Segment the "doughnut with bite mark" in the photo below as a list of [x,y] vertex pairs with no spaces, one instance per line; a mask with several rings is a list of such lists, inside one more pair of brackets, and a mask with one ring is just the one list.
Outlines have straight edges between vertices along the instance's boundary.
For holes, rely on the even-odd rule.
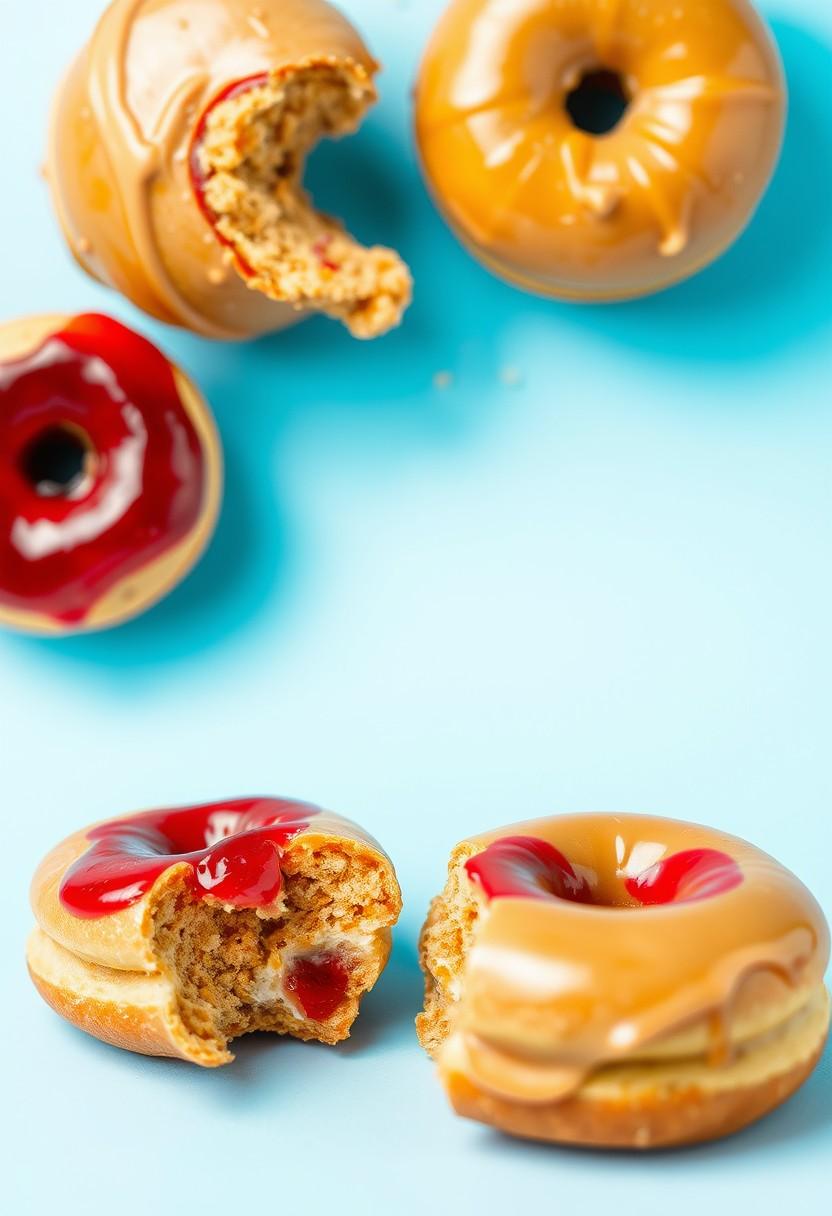
[[747,225],[775,169],[784,131],[785,83],[775,43],[748,0],[510,0],[452,0],[434,34],[421,68],[415,122],[425,174],[440,208],[464,244],[496,274],[539,294],[574,300],[619,300],[657,292],[701,270],[727,249]]
[[145,339],[107,316],[85,314],[76,316],[44,316],[0,324],[0,623],[26,632],[58,634],[112,627],[140,614],[165,595],[187,574],[207,545],[217,518],[221,498],[222,464],[218,437],[207,405],[193,383]]
[[84,270],[157,318],[213,338],[239,340],[278,330],[315,311],[340,319],[355,336],[368,339],[397,325],[410,299],[411,277],[396,253],[383,247],[362,248],[336,220],[316,212],[301,182],[306,155],[320,139],[352,133],[375,100],[374,77],[378,66],[347,19],[323,0],[114,0],[60,87],[53,109],[47,171],[55,206],[70,249]]
[[363,994],[373,986],[388,960],[391,928],[400,913],[401,899],[392,864],[376,843],[353,823],[304,803],[266,798],[251,798],[194,807],[141,813],[104,822],[67,838],[44,859],[33,879],[31,897],[38,926],[29,939],[27,956],[30,975],[43,998],[62,1016],[101,1040],[142,1054],[179,1057],[206,1067],[230,1062],[229,1041],[250,1031],[263,1030],[331,1044],[348,1037]]
[[831,1015],[823,977],[829,958],[829,931],[817,902],[795,876],[757,848],[726,834],[690,824],[646,816],[594,814],[556,817],[486,834],[461,843],[451,855],[446,888],[433,904],[420,943],[427,1002],[416,1023],[422,1045],[438,1060],[440,1076],[456,1112],[518,1136],[581,1145],[626,1148],[656,1148],[716,1138],[740,1129],[786,1100],[809,1075],[822,1054]]

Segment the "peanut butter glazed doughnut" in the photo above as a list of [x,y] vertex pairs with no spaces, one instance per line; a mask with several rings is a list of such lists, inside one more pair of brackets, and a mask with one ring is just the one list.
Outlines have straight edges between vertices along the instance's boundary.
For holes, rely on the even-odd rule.
[[219,442],[209,408],[192,382],[144,338],[104,315],[87,314],[76,316],[43,316],[0,324],[0,623],[26,632],[57,634],[111,627],[139,614],[169,592],[195,564],[212,535],[221,499],[222,466]]
[[829,999],[822,979],[829,959],[829,932],[821,910],[807,889],[786,869],[750,844],[710,829],[658,818],[596,814],[557,817],[488,833],[459,844],[451,856],[446,890],[433,902],[420,947],[426,976],[426,1005],[416,1024],[422,1045],[438,1059],[441,1078],[457,1112],[521,1137],[594,1146],[652,1148],[710,1139],[736,1131],[779,1105],[803,1083],[820,1057],[829,1027]]
[[318,310],[341,320],[355,336],[370,339],[397,324],[410,299],[410,274],[395,253],[382,247],[361,248],[334,219],[316,213],[300,182],[306,155],[321,137],[352,133],[376,97],[373,79],[377,66],[351,24],[324,0],[114,0],[58,91],[53,110],[47,172],[64,234],[77,261],[90,275],[119,291],[151,315],[210,337],[240,340],[283,328],[305,313]]
[[492,270],[520,286],[549,296],[582,300],[620,300],[661,290],[699,271],[726,250],[748,223],[776,166],[784,128],[785,84],[776,46],[748,0],[512,0],[452,0],[430,43],[421,71],[416,108],[417,133],[426,176],[441,209],[463,242]]
[[179,1057],[207,1067],[230,1062],[229,1041],[250,1031],[263,1030],[331,1044],[348,1037],[362,995],[373,986],[388,960],[391,927],[400,913],[401,899],[392,864],[377,844],[353,823],[304,803],[266,798],[251,798],[181,809],[147,812],[108,821],[76,833],[55,848],[41,863],[32,883],[32,905],[38,925],[27,944],[30,975],[43,998],[62,1016],[101,1040],[142,1054]]

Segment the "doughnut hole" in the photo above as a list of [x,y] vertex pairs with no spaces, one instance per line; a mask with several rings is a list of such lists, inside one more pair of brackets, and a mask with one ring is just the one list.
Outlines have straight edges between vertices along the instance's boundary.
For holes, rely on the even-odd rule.
[[91,440],[81,429],[70,425],[49,426],[29,440],[19,457],[19,468],[25,480],[40,498],[78,498],[85,492],[94,476],[98,461]]
[[621,74],[609,68],[599,66],[584,71],[578,82],[566,95],[565,108],[573,124],[577,129],[594,136],[604,136],[612,133],[618,126],[628,111],[632,98],[629,87]]

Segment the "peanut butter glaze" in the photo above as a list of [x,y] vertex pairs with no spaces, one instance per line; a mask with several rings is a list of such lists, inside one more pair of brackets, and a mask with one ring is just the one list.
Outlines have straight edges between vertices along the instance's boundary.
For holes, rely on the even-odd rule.
[[[0,610],[7,614],[35,614],[67,628],[83,626],[110,593],[181,545],[196,530],[209,498],[206,454],[171,364],[152,344],[114,320],[94,313],[64,319],[26,352],[0,361],[0,452]],[[73,441],[84,455],[80,474],[65,485],[37,482],[30,455],[47,445]]]
[[98,280],[118,290],[151,315],[213,338],[239,339],[278,329],[298,319],[297,309],[248,289],[202,209],[191,179],[191,145],[195,129],[207,106],[239,82],[311,64],[343,64],[368,104],[375,98],[371,79],[377,66],[346,19],[322,0],[180,0],[115,0],[104,14],[90,42],[73,65],[55,101],[49,147],[48,173],[61,224],[77,262]]
[[[487,0],[452,0],[434,35],[423,63],[417,98],[417,132],[425,170],[438,202],[463,240],[492,270],[536,291],[567,298],[614,299],[656,291],[700,269],[727,248],[748,222],[775,167],[782,138],[785,88],[776,47],[748,0]],[[617,88],[623,112],[608,130],[578,125],[582,107],[574,104],[584,87],[602,90],[602,107]]]
[[[715,1066],[729,1058],[740,1034],[739,1008],[748,1033],[769,1032],[803,1006],[822,983],[829,956],[829,931],[817,903],[798,879],[761,851],[738,839],[693,825],[641,816],[582,815],[561,817],[522,825],[522,838],[543,841],[558,853],[590,891],[590,903],[551,894],[533,901],[504,885],[501,893],[489,899],[479,878],[490,848],[498,847],[505,831],[475,838],[461,848],[472,887],[480,899],[480,915],[464,974],[463,991],[453,1013],[452,1033],[440,1056],[441,1067],[464,1073],[477,1085],[498,1096],[531,1103],[554,1103],[576,1092],[587,1078],[606,1065],[701,1053]],[[639,882],[643,894],[663,884],[670,901],[638,907]],[[685,889],[685,873],[694,875],[694,885]]]

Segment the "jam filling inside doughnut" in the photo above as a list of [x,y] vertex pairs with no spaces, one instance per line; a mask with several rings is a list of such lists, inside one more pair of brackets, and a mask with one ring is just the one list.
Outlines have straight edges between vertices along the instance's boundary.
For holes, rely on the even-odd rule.
[[[610,903],[596,897],[591,875],[577,873],[562,853],[547,842],[535,837],[518,836],[499,839],[464,864],[466,873],[488,898],[564,899],[584,903],[598,903],[604,906],[629,906],[625,898]],[[719,850],[702,848],[682,851],[664,858],[637,875],[624,877],[623,886],[626,894],[639,905],[646,906],[693,901],[712,897],[731,890],[742,882],[742,873],[735,860]]]
[[356,243],[337,221],[316,212],[301,183],[306,154],[323,136],[334,137],[353,131],[374,96],[373,84],[360,67],[321,63],[283,73],[264,74],[239,81],[222,92],[200,118],[192,144],[191,175],[199,205],[249,286],[276,300],[288,302],[300,309],[315,309],[341,320],[357,338],[374,337],[397,325],[410,299],[411,283],[408,270],[393,251],[381,247],[365,248]]
[[302,804],[269,799],[246,799],[170,811],[148,812],[90,829],[91,848],[68,870],[60,887],[60,901],[73,915],[84,918],[98,918],[138,903],[161,874],[177,861],[189,864],[189,881],[195,893],[232,906],[257,908],[273,904],[282,888],[280,857],[289,839],[306,828],[315,810]]
[[90,314],[78,316],[25,357],[0,363],[0,603],[14,610],[38,612],[60,623],[81,624],[98,601],[117,584],[175,546],[197,523],[203,503],[205,473],[200,442],[181,400],[170,364],[151,343],[107,317]]
[[356,1015],[361,995],[374,984],[387,952],[376,940],[395,919],[397,902],[382,861],[330,840],[289,849],[281,859],[282,887],[278,901],[266,908],[224,907],[200,896],[193,883],[171,882],[153,906],[153,950],[162,970],[173,980],[178,1010],[186,1031],[223,1053],[230,1039],[257,1029],[333,1043],[345,1038]]
[[284,989],[295,998],[306,1016],[315,1020],[325,1020],[332,1016],[344,999],[349,981],[349,970],[342,956],[332,953],[326,953],[317,957],[299,958],[292,964],[284,981]]
[[578,83],[567,95],[565,103],[566,109],[575,127],[591,135],[601,136],[611,133],[619,124],[628,110],[631,100],[627,85],[619,73],[603,67],[597,67],[584,72]]

